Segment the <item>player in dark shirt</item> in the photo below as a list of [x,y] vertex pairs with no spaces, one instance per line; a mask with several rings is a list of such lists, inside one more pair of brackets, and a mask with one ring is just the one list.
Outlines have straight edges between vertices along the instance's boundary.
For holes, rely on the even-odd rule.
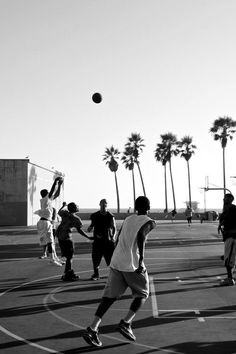
[[56,231],[56,235],[58,239],[62,255],[66,258],[65,269],[64,274],[62,277],[62,281],[73,281],[78,279],[79,277],[75,275],[75,274],[72,268],[72,260],[74,253],[74,246],[72,236],[72,229],[75,228],[77,229],[78,233],[90,240],[93,240],[93,237],[89,237],[82,229],[82,222],[79,216],[75,214],[79,211],[78,206],[73,202],[68,204],[68,205],[66,210],[66,204],[65,202],[60,210],[59,209],[58,215],[62,218],[61,222]]
[[94,240],[92,248],[92,258],[94,273],[91,277],[92,280],[99,280],[99,266],[103,256],[107,265],[109,265],[112,257],[115,246],[116,226],[114,217],[112,213],[107,210],[107,200],[103,198],[100,202],[100,210],[94,213],[90,216],[91,222],[90,226],[89,226],[87,231],[89,232],[93,231]]
[[235,282],[233,278],[233,270],[235,266],[236,256],[236,206],[232,203],[234,199],[233,195],[227,192],[224,197],[224,204],[223,211],[220,217],[219,222],[219,226],[218,230],[222,232],[224,244],[224,264],[226,268],[227,272],[227,278],[222,281],[220,285],[225,286],[235,285]]

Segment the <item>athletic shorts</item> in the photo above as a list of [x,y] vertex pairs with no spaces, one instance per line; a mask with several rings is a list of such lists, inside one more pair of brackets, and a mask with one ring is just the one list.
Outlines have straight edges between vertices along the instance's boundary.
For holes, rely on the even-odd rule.
[[236,256],[236,239],[232,238],[227,238],[224,243],[224,262],[225,266],[229,266],[233,268],[235,266]]
[[47,220],[39,220],[37,224],[37,229],[39,237],[39,241],[42,246],[46,245],[49,243],[54,243],[53,231],[51,222]]
[[70,239],[66,239],[68,240],[58,240],[60,249],[61,249],[61,256],[64,257],[68,258],[72,258],[74,254],[74,248],[73,241]]
[[113,298],[117,298],[124,294],[127,288],[131,289],[133,297],[137,297],[148,298],[149,294],[149,281],[147,271],[143,274],[139,274],[135,272],[125,272],[117,270],[111,267],[108,278],[107,283],[104,290],[103,297]]

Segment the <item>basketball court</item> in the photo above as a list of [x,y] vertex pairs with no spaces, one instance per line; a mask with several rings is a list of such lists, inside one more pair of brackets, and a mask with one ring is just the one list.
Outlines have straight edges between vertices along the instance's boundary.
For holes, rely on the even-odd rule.
[[3,354],[70,353],[84,353],[95,352],[116,354],[126,352],[130,354],[137,353],[177,353],[229,354],[236,353],[236,306],[235,287],[219,287],[219,281],[225,277],[225,269],[220,257],[223,253],[223,243],[217,233],[217,222],[200,224],[196,222],[189,228],[185,222],[157,222],[157,228],[151,232],[146,249],[146,264],[150,278],[150,296],[143,307],[138,313],[133,323],[133,329],[138,341],[130,343],[116,331],[116,326],[126,313],[131,301],[131,295],[128,291],[119,301],[115,302],[109,311],[105,314],[100,329],[100,338],[103,343],[103,348],[94,348],[85,343],[82,337],[83,330],[89,325],[102,295],[108,272],[104,262],[101,266],[101,278],[98,282],[89,280],[92,273],[91,252],[91,244],[75,234],[76,250],[73,267],[76,273],[81,277],[79,281],[65,283],[60,280],[64,267],[59,268],[48,264],[48,260],[37,259],[41,251],[37,241],[37,237],[33,230],[27,234],[23,231],[1,231],[0,236],[1,276],[0,311],[0,349]]

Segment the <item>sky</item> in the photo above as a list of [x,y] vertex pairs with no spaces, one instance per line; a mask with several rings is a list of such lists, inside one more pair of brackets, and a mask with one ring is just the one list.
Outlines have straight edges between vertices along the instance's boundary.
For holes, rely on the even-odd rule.
[[[1,45],[0,68],[0,107],[1,125],[0,158],[24,158],[28,155],[31,162],[47,168],[54,168],[65,173],[64,195],[66,202],[75,201],[82,208],[97,208],[101,198],[107,198],[109,208],[116,208],[116,195],[114,175],[103,162],[103,155],[106,147],[114,146],[122,152],[131,133],[139,133],[144,140],[145,147],[139,159],[147,195],[150,199],[152,208],[165,208],[163,166],[154,160],[154,152],[157,143],[161,141],[160,135],[171,131],[179,139],[186,135],[192,136],[197,149],[190,161],[192,194],[192,200],[199,202],[199,208],[222,208],[223,190],[210,190],[204,194],[203,188],[207,179],[211,188],[223,188],[222,151],[220,142],[214,140],[209,131],[215,119],[226,116],[236,120],[236,39],[236,0],[0,0],[0,37]],[[172,161],[172,165],[177,208],[183,208],[188,197],[188,190],[186,160],[177,156]],[[132,183],[131,174],[120,161],[117,174],[121,208],[133,207]],[[226,187],[236,196],[236,165],[235,161],[236,133],[234,139],[228,142],[226,149]],[[91,97],[94,92],[100,92],[104,100],[99,104],[93,103]],[[135,170],[137,196],[143,194],[139,177]],[[168,176],[168,207],[173,209],[173,201]]]

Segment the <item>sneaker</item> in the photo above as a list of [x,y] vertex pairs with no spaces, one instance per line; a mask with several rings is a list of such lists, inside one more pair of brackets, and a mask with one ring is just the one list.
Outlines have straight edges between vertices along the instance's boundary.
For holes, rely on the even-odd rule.
[[234,279],[227,278],[223,280],[222,280],[220,284],[220,286],[231,286],[235,285],[235,283]]
[[57,257],[56,260],[58,262],[62,264],[63,265],[65,265],[66,262],[63,260]]
[[94,280],[95,281],[99,279],[99,275],[93,274],[90,279],[90,280]]
[[83,339],[89,344],[95,347],[100,347],[102,346],[102,342],[100,340],[98,336],[98,331],[95,331],[88,327],[83,334]]
[[46,259],[47,257],[47,255],[43,255],[38,257],[40,258],[38,259]]
[[61,268],[62,264],[61,263],[55,260],[51,260],[50,263],[50,264],[58,266],[60,266]]
[[64,274],[61,278],[61,280],[66,281],[75,281],[80,279],[80,277],[75,274],[73,270],[70,271]]
[[135,335],[133,333],[131,326],[131,324],[126,322],[123,320],[121,320],[117,328],[118,331],[126,338],[132,341],[135,341],[136,339]]

